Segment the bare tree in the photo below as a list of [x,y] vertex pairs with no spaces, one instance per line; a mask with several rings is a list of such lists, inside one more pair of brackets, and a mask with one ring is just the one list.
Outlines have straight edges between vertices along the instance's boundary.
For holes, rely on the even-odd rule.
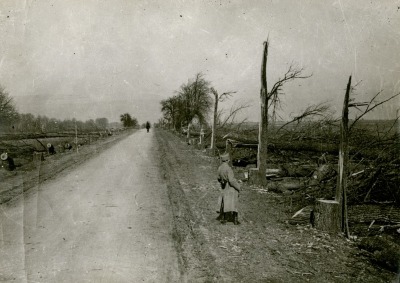
[[216,132],[218,117],[218,103],[224,101],[232,96],[232,94],[237,93],[235,92],[226,92],[219,95],[217,91],[213,88],[211,88],[211,92],[213,93],[214,97],[214,109],[213,120],[212,131],[211,144],[210,148],[214,151],[215,150],[216,136]]
[[178,92],[180,98],[182,102],[180,112],[183,113],[183,119],[187,126],[187,137],[190,138],[190,127],[192,122],[194,118],[198,119],[200,123],[204,123],[208,112],[210,109],[212,102],[210,95],[209,97],[210,87],[209,88],[210,83],[205,80],[202,73],[198,73],[193,80],[189,80],[187,84],[183,84]]
[[[131,116],[129,113],[125,113],[120,115],[120,120],[123,124],[123,126],[127,128],[132,127],[136,127],[138,124],[138,122],[136,118]],[[95,120],[97,121],[97,119]],[[95,123],[97,124],[99,123]]]
[[5,126],[11,122],[15,121],[18,117],[18,114],[15,107],[13,99],[5,90],[4,88],[0,86],[0,129],[2,127],[1,126]]
[[179,105],[180,101],[178,96],[174,96],[162,101],[161,102],[161,110],[164,116],[164,119],[168,121],[169,126],[172,126],[176,131],[177,127],[179,110]]
[[296,67],[292,63],[287,71],[281,79],[280,77],[274,85],[269,93],[267,89],[267,71],[266,73],[268,54],[269,40],[264,42],[264,47],[261,70],[261,88],[260,92],[261,110],[261,114],[259,126],[258,151],[257,158],[257,169],[258,167],[257,181],[262,185],[266,185],[267,181],[265,176],[267,155],[268,131],[268,122],[269,110],[271,107],[273,118],[276,114],[276,110],[280,103],[280,95],[282,94],[283,86],[287,83],[297,79],[303,79],[311,77],[311,75],[304,76],[303,73],[304,69]]

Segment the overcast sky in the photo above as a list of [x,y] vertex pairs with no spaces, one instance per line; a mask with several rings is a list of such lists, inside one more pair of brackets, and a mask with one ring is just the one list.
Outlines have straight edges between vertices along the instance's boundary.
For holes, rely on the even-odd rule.
[[[247,101],[253,105],[242,115],[258,122],[259,106],[260,72],[263,44],[269,33],[270,45],[267,71],[269,86],[285,72],[292,61],[314,75],[306,80],[296,81],[285,86],[282,117],[286,118],[313,103],[328,101],[340,112],[348,76],[352,73],[354,82],[362,81],[357,90],[357,100],[364,101],[383,88],[386,98],[400,91],[400,1],[392,0],[369,1],[361,0],[262,1],[118,0],[66,0],[62,1],[40,0],[0,0],[0,84],[14,97],[18,110],[23,113],[29,112],[63,119],[75,117],[82,120],[106,116],[111,121],[118,121],[121,113],[129,112],[141,122],[148,120],[155,122],[161,116],[159,101],[169,97],[198,72],[203,72],[205,76],[219,92],[238,91],[232,100]],[[385,107],[379,108],[371,118],[394,118],[400,103],[398,98]]]

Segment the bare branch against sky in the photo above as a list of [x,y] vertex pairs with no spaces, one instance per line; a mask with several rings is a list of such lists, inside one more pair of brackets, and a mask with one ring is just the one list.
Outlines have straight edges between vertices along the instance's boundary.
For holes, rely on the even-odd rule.
[[[259,74],[262,45],[269,33],[270,43],[268,77],[274,83],[293,61],[312,74],[311,78],[285,86],[283,101],[285,112],[281,117],[287,117],[308,105],[328,101],[338,110],[343,99],[343,88],[349,75],[364,82],[358,87],[359,101],[367,101],[382,88],[384,99],[400,91],[400,1],[389,0],[373,1],[354,0],[308,1],[255,1],[133,0],[93,1],[69,0],[59,1],[45,0],[0,0],[0,83],[14,99],[19,111],[56,117],[84,119],[106,117],[111,121],[117,121],[122,113],[130,113],[142,121],[157,121],[161,114],[159,101],[173,95],[182,84],[199,72],[217,89],[237,89],[236,98],[252,101],[252,106],[242,114],[255,122],[259,119]],[[394,102],[375,111],[371,118],[394,118],[400,102],[397,97]]]

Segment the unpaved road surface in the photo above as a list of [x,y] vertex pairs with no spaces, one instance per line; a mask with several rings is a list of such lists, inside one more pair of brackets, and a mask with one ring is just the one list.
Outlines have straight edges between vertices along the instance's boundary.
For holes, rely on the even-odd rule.
[[69,169],[56,179],[47,181],[38,185],[14,200],[1,206],[0,217],[0,281],[30,282],[182,282],[182,275],[179,269],[178,257],[173,238],[173,224],[167,191],[158,170],[159,156],[153,133],[140,130],[102,153],[73,169]]

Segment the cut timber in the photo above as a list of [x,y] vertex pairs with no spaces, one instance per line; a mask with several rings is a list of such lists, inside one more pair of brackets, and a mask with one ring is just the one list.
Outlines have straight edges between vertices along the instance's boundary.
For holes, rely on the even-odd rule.
[[282,165],[282,168],[285,172],[287,177],[308,177],[314,172],[315,168],[315,166],[313,165],[306,165],[302,164],[302,165],[294,163],[290,164],[289,163],[287,164]]
[[[265,180],[283,175],[285,175],[282,173],[284,173],[282,169],[266,169],[265,172]],[[259,169],[257,168],[250,168],[248,176],[249,176],[249,180],[251,184],[257,184],[257,183],[259,180]]]
[[297,211],[288,221],[289,224],[296,225],[305,225],[309,224],[311,220],[312,210],[312,206],[307,206]]
[[339,215],[340,211],[339,202],[332,200],[321,200],[316,201],[314,208],[313,226],[319,230],[331,233],[336,233],[340,231],[340,220]]

